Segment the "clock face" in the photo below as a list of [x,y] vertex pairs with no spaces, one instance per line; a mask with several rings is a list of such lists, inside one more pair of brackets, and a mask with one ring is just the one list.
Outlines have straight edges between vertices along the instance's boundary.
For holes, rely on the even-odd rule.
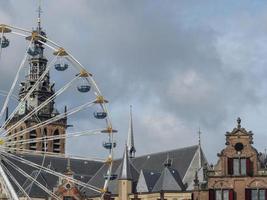
[[26,109],[26,105],[25,102],[21,102],[19,108],[18,114],[21,115],[25,114]]

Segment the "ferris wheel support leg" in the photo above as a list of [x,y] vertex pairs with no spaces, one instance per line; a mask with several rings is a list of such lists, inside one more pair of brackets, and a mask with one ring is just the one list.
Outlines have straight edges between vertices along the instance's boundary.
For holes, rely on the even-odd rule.
[[2,176],[5,187],[7,191],[9,197],[13,200],[19,200],[19,199],[16,192],[15,191],[12,185],[7,176],[2,167],[2,161],[0,161],[1,162],[0,167],[0,175]]

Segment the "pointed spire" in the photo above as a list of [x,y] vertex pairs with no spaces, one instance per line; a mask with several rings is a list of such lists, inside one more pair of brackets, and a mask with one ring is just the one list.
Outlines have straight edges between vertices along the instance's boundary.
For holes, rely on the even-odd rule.
[[71,169],[71,164],[70,157],[68,157],[67,160],[66,175],[68,175],[72,176],[73,175],[73,171]]
[[125,148],[123,157],[121,165],[120,173],[119,174],[119,178],[117,179],[124,180],[132,180],[132,176],[130,168],[130,161],[128,157],[128,153],[127,149],[128,149],[127,145],[125,145]]
[[38,12],[38,19],[37,17],[38,29],[40,32],[41,28],[41,15],[42,11],[41,6],[41,0],[39,0],[39,4],[37,12]]
[[128,152],[130,158],[134,158],[135,156],[136,150],[134,144],[133,126],[132,111],[132,104],[130,107],[130,118],[129,123],[128,138],[127,140]]
[[202,133],[199,126],[198,137],[198,145],[201,146],[201,135]]
[[202,159],[201,144],[201,135],[202,133],[199,127],[198,136],[198,152],[199,156],[198,154],[199,158],[199,168],[203,167],[202,166]]

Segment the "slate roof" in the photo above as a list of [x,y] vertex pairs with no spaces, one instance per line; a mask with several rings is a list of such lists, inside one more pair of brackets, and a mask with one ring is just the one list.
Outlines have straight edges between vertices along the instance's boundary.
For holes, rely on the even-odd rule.
[[[139,175],[141,170],[148,171],[153,171],[162,172],[164,168],[164,164],[168,156],[172,161],[172,169],[176,170],[179,174],[181,179],[183,179],[191,163],[191,162],[199,147],[200,146],[196,145],[183,148],[168,151],[150,154],[145,155],[131,159],[134,168],[135,174],[138,173],[138,174],[132,177],[134,191],[135,191]],[[89,182],[89,184],[96,185],[94,186],[99,186],[103,185],[103,176],[104,176],[108,166],[107,165],[103,165]],[[113,173],[119,176],[119,172],[118,168],[120,167],[122,159],[118,159],[113,162]],[[110,182],[109,191],[113,194],[118,194],[117,189],[117,179]],[[97,193],[92,192],[87,190],[86,195],[89,196],[97,196]]]
[[161,175],[161,172],[148,170],[143,169],[145,170],[141,170],[138,181],[136,189],[137,193],[145,193],[152,192],[153,189],[156,183]]
[[[198,145],[162,152],[144,155],[139,157],[133,158],[128,160],[128,169],[130,170],[131,178],[133,182],[133,191],[135,191],[141,169],[143,171],[146,183],[151,192],[152,187],[157,186],[153,190],[154,191],[162,189],[172,189],[170,186],[166,187],[168,178],[171,175],[180,187],[174,186],[179,189],[183,187],[181,181],[188,172],[187,172],[196,153],[199,147]],[[100,162],[82,160],[78,159],[71,159],[71,169],[74,173],[74,177],[82,181],[97,187],[102,188],[104,183],[104,177],[106,174],[108,166]],[[47,156],[43,166],[53,168],[56,172],[65,173],[67,166],[67,159],[55,157]],[[47,187],[51,192],[58,184],[58,178],[45,172],[41,172],[38,177],[37,180]],[[21,185],[27,185],[31,182],[15,170],[6,163],[6,165]],[[33,184],[29,191],[31,197],[47,197],[47,194],[34,184]],[[36,169],[34,168],[16,161],[13,161],[17,166],[25,171],[32,176],[36,175]],[[119,177],[122,166],[123,168],[122,159],[118,159],[113,162],[113,169],[112,173],[117,175]],[[23,155],[22,157],[37,164],[41,164],[43,160],[43,156]],[[117,187],[118,189],[118,177],[117,179],[110,182],[108,190],[113,194],[118,194]],[[81,192],[86,196],[98,196],[98,193],[81,188]],[[171,169],[166,170],[164,164],[167,158],[171,158],[172,162]],[[155,177],[148,174],[152,172],[158,173]],[[14,186],[17,191],[19,189],[15,186]]]
[[152,192],[169,191],[181,191],[185,190],[185,187],[181,179],[178,171],[169,167],[165,167],[162,172],[155,185],[153,188]]
[[[91,161],[76,159],[70,159],[71,169],[74,173],[74,178],[82,181],[86,183],[92,178],[97,171],[103,164],[102,162]],[[59,179],[55,176],[50,174],[43,171],[40,172],[33,167],[22,163],[11,158],[8,159],[13,162],[13,163],[24,171],[32,177],[35,178],[38,174],[37,181],[46,187],[51,191],[53,191],[53,188],[57,186]],[[63,173],[66,172],[67,164],[67,158],[62,158],[47,156],[44,160],[42,156],[25,155],[21,156],[25,159],[38,164],[42,164],[43,161],[43,166],[52,169],[57,172]],[[24,186],[24,189],[27,189],[31,197],[36,197],[43,198],[48,196],[46,192],[41,189],[34,183],[31,187],[27,187],[32,181],[28,178],[22,175],[16,170],[6,162],[2,161],[8,169],[20,184]],[[16,190],[20,195],[21,193],[12,180],[10,180]]]

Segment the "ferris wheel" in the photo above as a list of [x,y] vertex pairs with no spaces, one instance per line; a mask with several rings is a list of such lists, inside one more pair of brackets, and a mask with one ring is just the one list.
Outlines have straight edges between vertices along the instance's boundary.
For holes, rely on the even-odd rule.
[[[31,199],[29,192],[16,177],[13,172],[22,176],[47,194],[52,199],[62,199],[62,194],[49,189],[38,180],[38,176],[43,172],[58,179],[63,179],[83,190],[91,190],[103,197],[108,189],[109,180],[115,179],[112,174],[113,150],[116,146],[113,134],[117,131],[113,129],[107,106],[108,101],[103,96],[91,73],[68,51],[65,48],[48,38],[42,29],[39,20],[37,28],[32,31],[8,25],[0,24],[0,70],[8,67],[1,63],[7,56],[10,51],[13,52],[16,45],[12,38],[16,41],[20,40],[26,47],[22,60],[16,70],[15,76],[13,80],[9,85],[9,90],[0,90],[0,171],[7,194],[8,198],[17,200],[18,198]],[[45,165],[46,161],[49,157],[63,158],[66,159],[74,158],[106,163],[109,167],[103,176],[103,185],[98,186],[91,185],[74,177],[65,174]],[[74,138],[80,138],[85,141],[84,148],[89,148],[91,139],[84,138],[94,137],[92,147],[89,151],[90,156],[85,156],[69,155],[65,154],[65,142]],[[75,125],[77,130],[73,131],[69,131],[72,120],[78,124],[83,121],[84,117],[90,115],[89,119],[93,121],[84,123],[79,131],[79,126]],[[24,155],[31,155],[38,156],[41,161],[37,163],[29,159]],[[25,168],[25,166],[35,169],[37,172],[33,177]],[[64,111],[60,112],[56,107],[64,104],[70,104],[64,107]],[[51,82],[52,77],[58,80],[54,83]],[[101,146],[102,150],[98,150],[95,146]],[[69,144],[75,147],[75,143]]]

